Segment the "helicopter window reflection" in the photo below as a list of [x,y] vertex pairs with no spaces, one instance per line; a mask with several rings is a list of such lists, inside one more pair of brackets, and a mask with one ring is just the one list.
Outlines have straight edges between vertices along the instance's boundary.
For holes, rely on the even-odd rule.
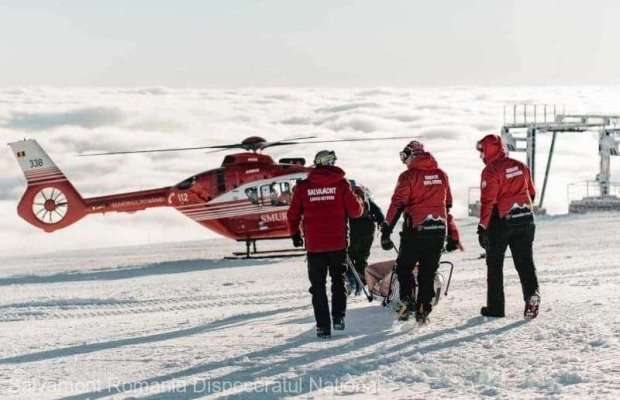
[[[273,182],[271,183],[260,186],[260,196],[258,196],[258,201],[261,205],[280,206],[289,204],[291,199],[291,187],[289,182]],[[246,194],[252,202],[252,196],[259,193],[257,193],[256,188],[252,188],[250,189],[246,189]],[[252,192],[248,192],[252,189]]]
[[252,204],[258,204],[258,196],[257,189],[256,187],[253,187],[245,189],[245,193],[248,198]]
[[277,205],[285,205],[290,203],[291,197],[291,188],[289,183],[287,182],[281,182],[280,184],[279,182],[280,190],[280,194],[277,199]]
[[275,194],[274,183],[266,185],[262,185],[260,188],[261,197],[261,201],[263,205],[273,205],[274,200],[277,196],[277,194]]

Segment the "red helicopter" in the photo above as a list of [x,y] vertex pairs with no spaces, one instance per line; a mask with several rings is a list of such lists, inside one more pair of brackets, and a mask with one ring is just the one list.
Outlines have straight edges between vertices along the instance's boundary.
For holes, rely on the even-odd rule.
[[67,227],[89,214],[116,212],[134,212],[155,207],[172,207],[209,229],[226,237],[246,242],[246,252],[234,254],[248,256],[259,253],[256,249],[256,240],[289,238],[286,215],[295,184],[306,177],[309,171],[304,158],[283,158],[277,163],[269,156],[260,152],[268,147],[299,144],[396,139],[408,139],[404,137],[358,139],[321,140],[309,141],[314,137],[294,138],[269,143],[262,137],[252,136],[237,144],[183,148],[88,154],[82,156],[91,156],[206,149],[230,150],[243,148],[244,152],[226,155],[220,167],[194,175],[173,186],[141,191],[88,198],[83,198],[71,183],[36,141],[32,139],[9,143],[27,180],[27,188],[18,206],[18,215],[31,224],[48,232]]

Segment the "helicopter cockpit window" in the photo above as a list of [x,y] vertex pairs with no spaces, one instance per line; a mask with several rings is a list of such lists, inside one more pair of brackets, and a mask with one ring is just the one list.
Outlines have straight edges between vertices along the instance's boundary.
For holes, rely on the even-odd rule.
[[176,185],[176,188],[180,190],[186,190],[190,188],[194,185],[196,179],[195,177],[191,177],[189,178],[184,180]]
[[245,193],[248,198],[252,204],[258,204],[258,196],[257,189],[256,187],[253,187],[245,189]]
[[264,205],[278,206],[285,205],[289,204],[291,199],[291,190],[289,182],[273,182],[273,183],[266,185],[261,186],[261,200]]

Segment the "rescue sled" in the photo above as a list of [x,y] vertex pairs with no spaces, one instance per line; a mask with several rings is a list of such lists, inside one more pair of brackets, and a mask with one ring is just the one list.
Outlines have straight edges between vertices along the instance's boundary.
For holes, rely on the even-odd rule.
[[[397,305],[399,302],[399,284],[396,272],[396,262],[392,260],[369,264],[365,270],[365,277],[368,288],[372,297],[377,297],[382,299],[382,305],[386,307],[391,304]],[[449,273],[447,282],[442,273],[438,271],[435,276],[434,283],[434,296],[432,302],[433,306],[437,305],[442,295],[442,290],[445,286],[444,296],[447,295],[454,267],[454,263],[447,261],[440,261],[440,267],[449,265]],[[412,299],[416,298],[418,284],[417,279],[418,265],[413,270],[412,278],[414,283],[412,293]]]

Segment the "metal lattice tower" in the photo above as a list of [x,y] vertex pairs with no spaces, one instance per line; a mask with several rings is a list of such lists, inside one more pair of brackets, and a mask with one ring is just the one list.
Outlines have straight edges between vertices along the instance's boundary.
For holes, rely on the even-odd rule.
[[[540,104],[516,104],[504,108],[504,124],[501,131],[502,139],[509,151],[526,152],[526,160],[534,181],[536,174],[536,144],[537,134],[549,132],[553,134],[551,146],[549,152],[542,192],[539,207],[542,208],[546,191],[554,149],[558,133],[597,131],[599,135],[600,170],[596,178],[600,195],[608,203],[615,200],[610,198],[610,187],[611,183],[610,168],[610,156],[619,154],[620,132],[620,115],[574,114],[564,114],[564,106]],[[617,207],[620,211],[620,198]]]

